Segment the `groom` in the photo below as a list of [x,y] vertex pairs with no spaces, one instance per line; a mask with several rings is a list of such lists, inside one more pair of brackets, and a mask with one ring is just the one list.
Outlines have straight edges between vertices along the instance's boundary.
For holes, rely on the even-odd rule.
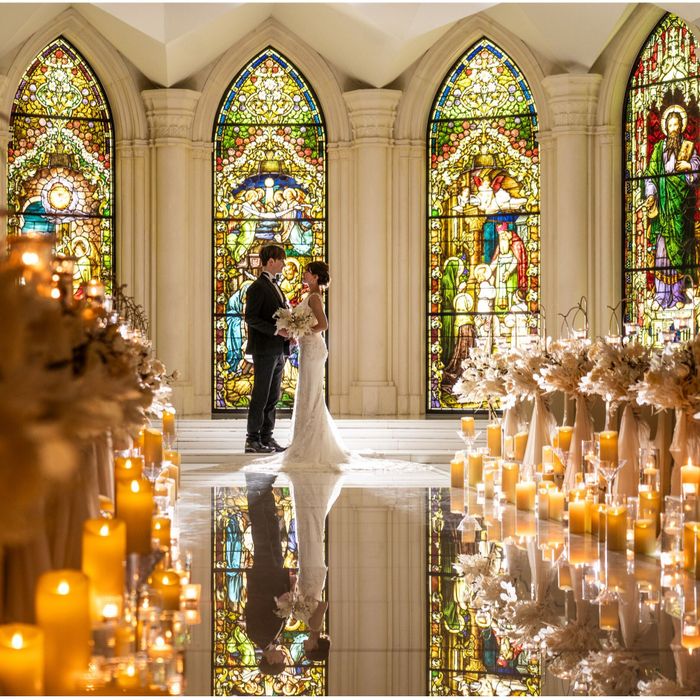
[[262,271],[258,279],[250,285],[246,296],[245,319],[248,329],[247,353],[253,356],[254,380],[249,407],[245,453],[262,453],[281,452],[286,450],[273,439],[275,420],[275,408],[280,396],[284,366],[289,352],[288,334],[286,330],[277,331],[274,315],[277,310],[289,306],[286,298],[278,285],[276,276],[282,272],[286,258],[285,249],[275,244],[263,247],[260,252]]

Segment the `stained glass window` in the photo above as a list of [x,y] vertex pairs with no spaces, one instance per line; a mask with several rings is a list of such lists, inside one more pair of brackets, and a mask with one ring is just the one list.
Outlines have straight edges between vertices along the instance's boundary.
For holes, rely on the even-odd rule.
[[428,129],[428,410],[456,409],[458,405],[452,391],[461,371],[461,364],[473,346],[493,348],[506,343],[517,344],[519,338],[539,331],[540,269],[539,158],[535,104],[527,81],[513,61],[499,48],[484,38],[467,51],[451,70],[436,95]]
[[[308,636],[308,628],[302,623],[289,619],[280,636],[280,643],[288,649],[292,663],[278,676],[262,674],[258,667],[262,652],[247,635],[246,606],[248,595],[248,580],[255,558],[247,487],[214,488],[213,578],[213,694],[219,696],[244,695],[325,695],[327,691],[327,668],[324,662],[309,662],[304,655],[303,642]],[[273,492],[280,530],[284,568],[295,569],[297,565],[297,547],[293,501],[289,488],[273,488]]]
[[492,619],[489,613],[468,607],[459,593],[460,582],[452,566],[460,553],[476,553],[465,549],[488,545],[463,544],[458,526],[463,516],[450,511],[450,490],[446,488],[431,488],[428,492],[428,557],[429,640],[428,653],[428,694],[432,696],[473,695],[487,696],[540,695],[540,673],[538,661],[492,628]]
[[[224,96],[214,129],[214,371],[213,411],[247,408],[251,389],[252,365],[246,355],[246,326],[243,320],[246,290],[260,271],[259,251],[264,244],[275,242],[283,245],[288,255],[280,286],[293,305],[301,300],[303,271],[309,261],[326,257],[326,137],[323,117],[317,99],[299,71],[280,54],[269,47],[250,62],[234,80]],[[280,407],[292,408],[298,369],[296,349],[285,366]]]
[[41,51],[24,74],[14,99],[10,122],[11,137],[8,147],[8,171],[9,235],[17,235],[32,231],[54,236],[56,254],[76,257],[74,282],[76,287],[94,277],[105,282],[107,294],[111,293],[114,281],[114,238],[113,127],[109,108],[104,92],[91,68],[82,56],[63,38],[58,38]]
[[624,242],[624,264],[625,332],[636,334],[645,345],[658,345],[667,340],[692,337],[697,331],[698,309],[697,292],[699,257],[696,242],[700,234],[700,209],[698,205],[698,187],[700,183],[700,158],[698,146],[700,123],[698,100],[700,82],[696,38],[681,18],[668,14],[660,21],[645,43],[631,73],[626,94],[624,143],[625,153],[624,193],[625,217]]

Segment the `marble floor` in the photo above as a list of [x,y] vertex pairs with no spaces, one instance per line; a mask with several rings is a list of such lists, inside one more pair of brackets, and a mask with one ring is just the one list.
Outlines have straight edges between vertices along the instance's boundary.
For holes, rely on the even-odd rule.
[[[380,695],[571,694],[570,684],[548,672],[540,654],[508,642],[500,630],[501,620],[480,618],[465,602],[452,566],[461,554],[489,551],[490,545],[463,525],[464,510],[481,523],[493,523],[490,502],[477,503],[475,493],[467,491],[464,506],[449,485],[448,461],[462,445],[452,420],[337,421],[348,448],[415,463],[415,469],[399,472],[363,472],[343,477],[325,525],[325,559],[329,568],[323,592],[330,605],[323,626],[333,642],[327,662],[308,662],[301,647],[309,632],[302,622],[289,622],[279,638],[288,650],[287,667],[280,676],[262,675],[256,667],[260,654],[247,636],[247,582],[255,563],[253,502],[243,469],[249,460],[242,452],[246,424],[241,420],[182,420],[178,425],[178,444],[183,460],[181,505],[178,524],[183,545],[194,554],[193,580],[202,584],[202,623],[194,628],[186,662],[189,695],[280,694]],[[571,585],[562,584],[556,563],[565,541],[561,525],[538,520],[507,506],[494,537],[507,543],[498,552],[518,574],[524,591],[546,597],[560,619],[599,619],[600,566],[591,555],[593,543],[567,542],[582,558],[582,564],[570,567]],[[599,634],[619,638],[621,645],[645,645],[650,666],[673,678],[698,660],[678,645],[678,610],[664,606],[664,590],[655,561],[645,557],[631,563],[623,552],[606,556],[605,585],[614,578],[617,611],[612,629]],[[304,540],[295,523],[302,490],[281,476],[270,486],[284,568],[295,569]],[[683,576],[671,591],[697,601],[698,587]],[[275,435],[281,443],[287,439],[289,421],[282,420]]]

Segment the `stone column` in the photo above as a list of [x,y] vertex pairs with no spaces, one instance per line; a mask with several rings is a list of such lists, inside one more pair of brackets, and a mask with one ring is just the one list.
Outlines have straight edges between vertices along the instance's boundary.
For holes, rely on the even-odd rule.
[[192,344],[198,341],[191,332],[193,318],[191,257],[192,251],[192,233],[190,224],[192,125],[196,105],[201,93],[180,89],[143,90],[142,95],[146,106],[151,154],[151,206],[153,214],[154,256],[151,271],[155,280],[155,311],[152,315],[152,334],[157,355],[165,364],[169,371],[178,370],[181,377],[175,385],[174,401],[178,410],[191,403],[192,387]]
[[390,217],[391,189],[390,167],[393,129],[400,92],[395,90],[371,89],[354,91],[344,94],[352,127],[355,168],[355,186],[349,195],[355,199],[354,267],[355,303],[354,343],[355,365],[350,391],[350,410],[351,414],[368,416],[396,414],[396,390],[390,368],[392,340],[389,324],[393,299],[391,293],[392,273],[398,259],[391,245]]
[[591,257],[591,189],[593,182],[591,171],[591,142],[601,76],[596,74],[563,74],[546,77],[543,82],[552,116],[552,129],[541,134],[540,140],[542,148],[542,263],[543,303],[546,309],[549,335],[558,338],[561,319],[558,315],[578,303],[581,296],[587,296],[589,304],[589,319],[592,319],[591,295],[593,291],[592,276],[594,262]]

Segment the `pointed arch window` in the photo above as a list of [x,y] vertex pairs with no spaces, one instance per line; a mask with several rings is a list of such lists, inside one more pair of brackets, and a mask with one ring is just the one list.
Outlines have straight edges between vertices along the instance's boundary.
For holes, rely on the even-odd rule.
[[644,44],[634,66],[627,85],[624,115],[624,183],[623,286],[625,334],[635,334],[645,345],[661,345],[669,340],[691,338],[698,331],[698,311],[697,290],[700,262],[697,241],[700,236],[700,211],[698,196],[700,184],[700,110],[698,106],[700,83],[696,39],[686,24],[678,17],[668,14],[661,19]]
[[[222,412],[247,408],[251,388],[252,366],[246,353],[246,328],[243,318],[246,289],[259,273],[261,246],[277,241],[285,248],[288,258],[279,284],[293,305],[301,300],[303,271],[309,261],[326,257],[326,136],[325,121],[317,98],[301,73],[279,52],[269,47],[255,57],[235,78],[223,97],[214,128],[213,315],[214,333],[213,412]],[[280,407],[291,408],[294,400],[298,362],[296,349],[285,366]]]
[[435,96],[428,127],[428,270],[428,393],[428,411],[437,411],[461,408],[452,392],[470,348],[478,346],[493,348],[539,333],[540,313],[540,182],[536,108],[528,82],[510,56],[484,37],[468,50],[449,72]]
[[74,287],[95,277],[103,281],[108,294],[112,294],[115,276],[114,239],[114,131],[110,108],[103,89],[90,65],[67,40],[60,36],[39,53],[23,75],[14,99],[10,120],[10,141],[8,147],[8,202],[10,213],[8,231],[9,235],[21,235],[31,231],[53,236],[56,254],[75,257]]

